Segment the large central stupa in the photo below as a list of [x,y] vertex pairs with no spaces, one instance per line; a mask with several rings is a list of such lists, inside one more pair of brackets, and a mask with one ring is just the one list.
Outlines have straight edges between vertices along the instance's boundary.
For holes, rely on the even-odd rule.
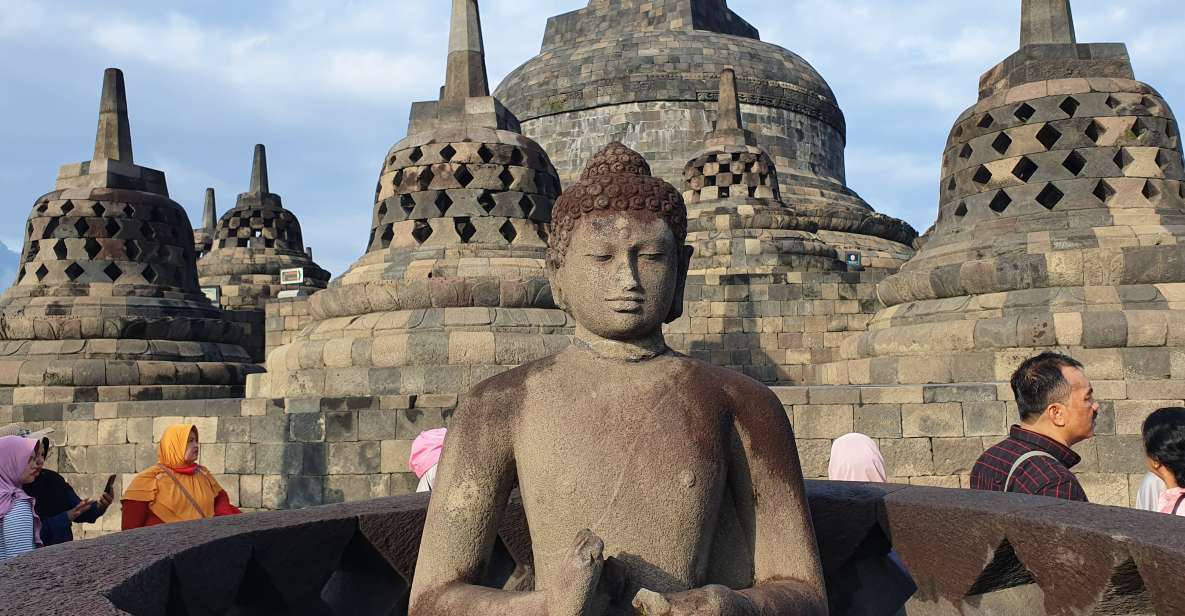
[[549,154],[564,184],[571,183],[591,156],[611,141],[621,141],[646,157],[656,175],[678,185],[686,162],[694,158],[715,122],[720,72],[734,68],[745,125],[758,135],[779,171],[781,199],[800,214],[818,224],[820,237],[837,249],[862,252],[866,266],[893,270],[911,256],[916,232],[906,223],[877,213],[846,185],[844,155],[846,128],[844,116],[827,82],[803,58],[779,46],[761,41],[757,29],[729,9],[725,0],[590,0],[586,8],[549,18],[540,54],[513,71],[495,92],[521,122],[523,133],[538,142]]

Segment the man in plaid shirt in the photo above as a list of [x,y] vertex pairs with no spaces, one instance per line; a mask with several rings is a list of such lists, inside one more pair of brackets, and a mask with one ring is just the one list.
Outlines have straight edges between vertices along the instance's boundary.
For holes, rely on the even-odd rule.
[[1070,447],[1092,436],[1099,406],[1093,397],[1093,390],[1080,362],[1062,354],[1046,352],[1022,362],[1012,376],[1011,383],[1020,415],[1021,425],[1012,425],[1008,438],[985,451],[975,463],[970,478],[971,488],[976,489],[1022,493],[1086,502],[1087,498],[1081,485],[1070,470],[1081,459]]

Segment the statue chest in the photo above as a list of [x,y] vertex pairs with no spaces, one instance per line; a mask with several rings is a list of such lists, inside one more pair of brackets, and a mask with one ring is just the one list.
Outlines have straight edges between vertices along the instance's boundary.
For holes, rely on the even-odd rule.
[[668,587],[691,583],[695,578],[715,526],[727,471],[726,446],[731,435],[716,411],[702,408],[700,417],[675,412],[663,421],[659,413],[636,413],[624,409],[583,416],[578,412],[548,414],[547,420],[523,422],[514,447],[519,483],[542,575],[550,553],[562,553],[578,530],[590,528],[606,541],[606,555],[634,564],[631,569],[645,569],[647,578],[662,571]]

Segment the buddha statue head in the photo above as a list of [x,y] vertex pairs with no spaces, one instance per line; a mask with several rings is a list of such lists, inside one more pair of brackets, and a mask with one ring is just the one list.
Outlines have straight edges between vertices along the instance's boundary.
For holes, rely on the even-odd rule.
[[574,317],[579,328],[602,339],[626,341],[661,335],[661,326],[681,316],[685,281],[692,249],[686,245],[687,215],[683,199],[676,187],[654,176],[642,155],[615,141],[592,158],[578,182],[567,189],[554,205],[547,254],[548,273],[556,303]]

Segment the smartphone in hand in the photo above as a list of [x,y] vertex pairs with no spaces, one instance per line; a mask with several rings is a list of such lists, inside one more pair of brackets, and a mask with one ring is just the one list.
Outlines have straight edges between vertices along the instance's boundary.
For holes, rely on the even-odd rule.
[[112,474],[108,477],[105,488],[104,493],[114,496],[114,483],[116,478],[116,474]]

